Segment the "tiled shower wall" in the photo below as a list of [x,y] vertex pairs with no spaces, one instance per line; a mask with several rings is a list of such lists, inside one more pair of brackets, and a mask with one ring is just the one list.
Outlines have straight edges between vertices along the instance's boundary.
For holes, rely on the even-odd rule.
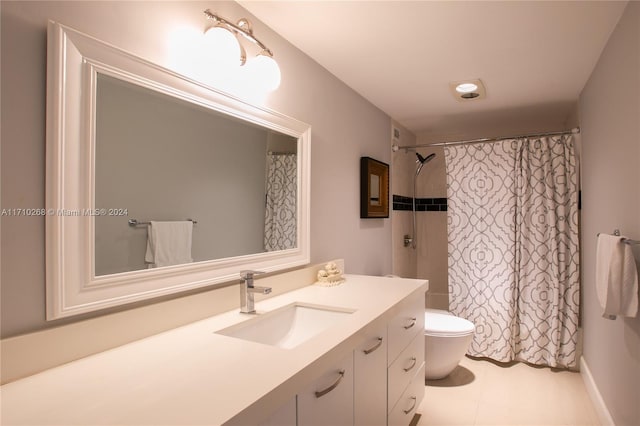
[[[433,152],[437,156],[424,166],[417,179],[416,198],[417,249],[403,246],[404,235],[412,236],[412,210],[413,184],[416,168],[416,157],[413,151],[406,153],[402,150],[393,153],[391,174],[393,201],[392,221],[393,237],[393,271],[397,276],[428,279],[430,283],[425,305],[430,308],[448,309],[447,217],[446,188],[446,173],[443,148],[422,148],[417,151],[425,157]],[[401,141],[399,145],[412,145],[417,143]]]
[[[417,277],[417,252],[410,247],[404,247],[404,235],[412,234],[412,218],[410,210],[392,208],[391,212],[392,228],[392,273],[401,277],[412,278]],[[391,194],[406,197],[412,195],[413,176],[415,172],[414,161],[416,157],[410,153],[406,155],[402,149],[392,153],[391,170]],[[393,141],[401,146],[408,145],[415,145],[416,137],[393,121],[391,126],[400,130],[400,141]]]

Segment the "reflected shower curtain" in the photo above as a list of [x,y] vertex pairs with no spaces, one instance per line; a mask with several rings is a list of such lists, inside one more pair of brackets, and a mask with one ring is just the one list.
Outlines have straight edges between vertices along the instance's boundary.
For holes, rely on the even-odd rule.
[[295,248],[297,244],[297,221],[296,214],[297,208],[296,204],[297,194],[297,154],[268,153],[267,158],[267,175],[265,221],[264,247],[266,251],[282,250]]
[[515,360],[555,367],[575,367],[577,360],[576,349],[578,332],[579,292],[578,187],[576,162],[572,135],[504,141],[445,147],[448,190],[449,287],[451,312],[475,323],[476,332],[468,353],[473,356],[487,357],[504,362]]

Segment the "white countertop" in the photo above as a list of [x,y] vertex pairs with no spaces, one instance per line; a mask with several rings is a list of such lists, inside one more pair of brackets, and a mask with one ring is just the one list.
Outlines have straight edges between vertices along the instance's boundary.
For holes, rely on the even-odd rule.
[[0,388],[1,425],[26,424],[87,424],[205,424],[240,423],[254,419],[292,398],[296,391],[350,351],[361,339],[365,328],[388,320],[398,311],[400,302],[408,296],[426,291],[428,285],[425,280],[346,275],[346,283],[334,287],[310,286],[255,303],[259,314],[296,302],[310,303],[357,310],[353,314],[309,340],[291,349],[283,349],[221,335],[213,332],[254,317],[234,310],[67,364],[5,385]]

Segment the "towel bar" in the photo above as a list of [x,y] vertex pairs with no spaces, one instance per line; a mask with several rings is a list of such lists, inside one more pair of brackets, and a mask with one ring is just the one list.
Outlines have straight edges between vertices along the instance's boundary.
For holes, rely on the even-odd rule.
[[[136,219],[128,219],[128,222],[129,226],[134,227],[140,225],[148,226],[152,224],[151,223],[150,221],[139,221]],[[189,219],[188,217],[187,221],[191,221],[194,225],[197,224],[197,221],[192,219]]]
[[[640,244],[640,241],[627,238],[622,238],[622,242],[625,244],[633,245],[637,245]],[[619,230],[617,229],[615,229],[612,235],[617,236],[621,236],[621,234]],[[598,236],[601,234],[599,233],[596,235]]]

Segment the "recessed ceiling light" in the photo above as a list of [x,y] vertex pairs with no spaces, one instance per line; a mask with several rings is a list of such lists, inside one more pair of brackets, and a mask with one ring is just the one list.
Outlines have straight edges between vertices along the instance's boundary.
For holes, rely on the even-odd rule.
[[486,90],[481,80],[477,79],[469,79],[467,80],[450,82],[449,85],[452,95],[459,101],[464,102],[472,100],[482,99],[486,97]]
[[459,93],[468,93],[476,91],[479,87],[475,84],[473,83],[462,83],[457,85],[455,90]]

